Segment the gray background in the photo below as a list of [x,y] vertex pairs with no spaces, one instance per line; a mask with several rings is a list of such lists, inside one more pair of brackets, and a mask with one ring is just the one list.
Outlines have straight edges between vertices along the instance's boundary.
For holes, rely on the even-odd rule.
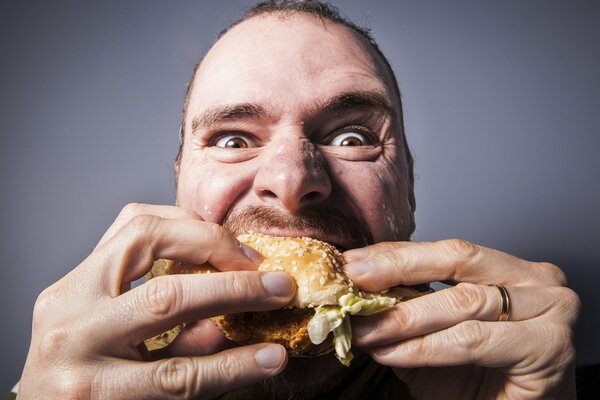
[[[597,2],[553,1],[439,2],[423,1],[356,1],[335,2],[356,22],[370,26],[397,72],[404,99],[408,137],[416,157],[417,191],[417,241],[459,237],[534,260],[547,260],[561,265],[583,300],[583,313],[577,336],[580,364],[600,362],[600,348],[596,345],[600,304],[594,294],[598,292],[600,164],[597,154],[600,147],[600,8]],[[247,1],[95,1],[15,1],[0,4],[0,107],[2,212],[0,229],[2,258],[0,289],[3,326],[1,332],[2,369],[0,391],[5,392],[19,377],[30,338],[31,309],[38,293],[79,263],[88,254],[121,207],[128,202],[174,203],[173,164],[182,99],[193,65],[220,29],[236,18]]]

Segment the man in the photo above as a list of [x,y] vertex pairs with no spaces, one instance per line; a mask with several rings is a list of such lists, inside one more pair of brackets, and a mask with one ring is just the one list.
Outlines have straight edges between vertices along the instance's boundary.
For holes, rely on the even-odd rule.
[[[223,394],[227,398],[399,398],[405,396],[428,399],[511,398],[574,398],[572,327],[578,314],[578,297],[565,286],[564,274],[552,264],[530,262],[456,239],[427,244],[408,242],[415,226],[412,161],[404,136],[400,95],[390,66],[366,33],[340,19],[328,6],[315,2],[270,2],[257,6],[219,38],[196,68],[186,97],[181,148],[177,160],[177,207],[136,204],[125,207],[90,256],[73,271],[41,294],[34,309],[32,342],[19,389],[19,398],[205,398]],[[271,343],[233,347],[206,318],[226,313],[283,308],[296,288],[288,274],[256,272],[261,256],[235,239],[236,234],[249,230],[284,236],[312,236],[345,248],[345,272],[366,292],[441,280],[456,283],[454,287],[397,305],[389,312],[353,319],[354,348],[361,350],[350,368],[342,367],[332,355],[311,359],[288,359],[283,347]],[[219,274],[159,277],[131,290],[129,283],[145,274],[159,257],[200,264],[207,262],[224,272]],[[148,352],[142,341],[185,321],[193,321],[170,346],[159,352]]]

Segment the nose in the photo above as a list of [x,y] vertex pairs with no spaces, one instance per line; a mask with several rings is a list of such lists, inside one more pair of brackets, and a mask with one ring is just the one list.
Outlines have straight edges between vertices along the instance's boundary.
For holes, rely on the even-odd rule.
[[290,138],[278,143],[273,143],[273,147],[264,156],[254,181],[254,191],[262,201],[284,208],[291,213],[296,213],[303,209],[317,204],[328,198],[331,193],[331,184],[324,157],[314,144],[304,138]]

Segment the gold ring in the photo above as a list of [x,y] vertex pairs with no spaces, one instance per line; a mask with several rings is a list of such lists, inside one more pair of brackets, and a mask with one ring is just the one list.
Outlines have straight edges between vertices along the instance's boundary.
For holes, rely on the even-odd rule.
[[507,290],[504,286],[498,285],[493,285],[497,287],[500,293],[501,297],[500,311],[499,314],[498,321],[506,321],[509,319],[511,307],[509,295]]

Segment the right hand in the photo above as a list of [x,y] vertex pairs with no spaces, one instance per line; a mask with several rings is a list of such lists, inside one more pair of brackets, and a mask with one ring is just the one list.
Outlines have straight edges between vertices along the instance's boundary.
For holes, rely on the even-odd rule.
[[[288,274],[257,272],[255,264],[244,254],[253,254],[219,225],[203,221],[197,214],[177,207],[134,204],[126,206],[89,257],[67,275],[41,293],[34,307],[31,344],[19,388],[18,399],[58,398],[62,399],[103,398],[118,399],[159,398],[205,398],[272,377],[285,369],[288,357],[283,347],[275,344],[258,344],[223,350],[218,330],[209,323],[192,324],[169,348],[160,352],[160,360],[146,352],[143,341],[183,322],[202,320],[216,315],[249,311],[263,311],[281,308],[291,300],[296,287]],[[161,276],[130,290],[130,283],[144,275],[158,258],[173,259],[196,264],[208,263],[225,272],[212,274],[177,275]]]

